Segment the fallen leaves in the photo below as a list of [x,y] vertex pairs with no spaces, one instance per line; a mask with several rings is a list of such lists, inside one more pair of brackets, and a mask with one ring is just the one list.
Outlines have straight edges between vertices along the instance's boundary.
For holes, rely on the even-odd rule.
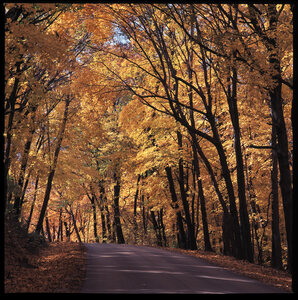
[[191,250],[187,250],[172,248],[161,248],[164,249],[180,252],[181,253],[194,256],[208,261],[209,262],[227,269],[232,271],[258,280],[270,285],[272,285],[282,289],[288,292],[292,292],[292,279],[290,274],[285,271],[275,269],[267,266],[263,266],[255,264],[242,260],[237,260],[236,258],[212,252],[199,251]]
[[30,292],[65,293],[75,293],[79,292],[85,276],[85,252],[84,247],[77,243],[69,242],[62,243],[52,243],[40,251],[39,256],[35,256],[32,260],[34,261],[34,265],[29,266],[23,265],[15,265],[13,270],[11,270],[9,276],[5,280],[5,292],[8,293]]

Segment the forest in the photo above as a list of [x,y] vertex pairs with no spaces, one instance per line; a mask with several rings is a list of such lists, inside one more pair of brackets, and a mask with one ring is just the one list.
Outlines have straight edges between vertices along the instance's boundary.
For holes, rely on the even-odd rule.
[[293,131],[292,123],[293,79],[293,4],[198,4],[123,4],[8,3],[4,5],[5,21],[4,135],[5,215],[13,215],[29,233],[41,235],[48,241],[76,241],[80,243],[120,243],[212,251],[291,272],[293,256]]

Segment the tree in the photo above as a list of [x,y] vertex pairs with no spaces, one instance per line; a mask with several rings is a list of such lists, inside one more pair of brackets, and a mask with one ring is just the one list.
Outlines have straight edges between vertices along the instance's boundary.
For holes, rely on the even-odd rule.
[[52,187],[52,184],[55,173],[58,160],[59,153],[61,148],[61,145],[68,117],[69,106],[72,99],[68,96],[65,101],[65,106],[63,118],[61,126],[59,132],[57,136],[57,143],[55,147],[53,162],[48,176],[46,189],[44,197],[43,203],[38,222],[36,228],[36,233],[40,233],[45,215]]
[[21,222],[27,220],[28,232],[35,229],[52,241],[65,239],[82,241],[111,242],[167,246],[220,252],[237,258],[281,268],[287,259],[289,271],[292,259],[292,148],[293,140],[291,126],[293,75],[292,16],[291,6],[286,4],[176,4],[5,4],[6,11],[5,126],[5,158],[7,185],[7,211],[12,210]]

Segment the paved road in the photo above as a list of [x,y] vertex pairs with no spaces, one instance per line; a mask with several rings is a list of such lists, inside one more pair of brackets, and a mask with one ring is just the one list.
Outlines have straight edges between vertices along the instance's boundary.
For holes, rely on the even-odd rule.
[[178,253],[150,247],[112,244],[97,244],[86,244],[87,250],[86,269],[86,278],[81,293],[88,293],[188,293],[192,294],[197,293],[281,293],[284,291],[264,284],[252,279],[234,273],[206,262],[198,258]]

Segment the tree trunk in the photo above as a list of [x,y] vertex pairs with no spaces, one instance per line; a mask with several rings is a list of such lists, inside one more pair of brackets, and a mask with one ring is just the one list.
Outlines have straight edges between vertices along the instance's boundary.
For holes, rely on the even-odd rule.
[[35,181],[35,185],[33,199],[31,206],[31,207],[29,215],[27,222],[27,224],[26,228],[27,232],[29,231],[29,227],[31,222],[32,217],[35,203],[36,199],[37,192],[39,179],[39,174],[38,174]]
[[47,215],[45,219],[46,221],[46,229],[48,237],[49,242],[52,242],[51,234],[50,229],[48,218]]
[[214,117],[210,112],[209,116],[209,120],[211,125],[213,134],[216,142],[214,144],[217,150],[219,156],[220,162],[222,169],[222,175],[225,181],[226,189],[227,190],[230,207],[230,214],[233,226],[233,232],[235,240],[233,244],[236,248],[234,247],[233,251],[236,258],[240,259],[244,258],[244,254],[242,245],[240,225],[239,224],[238,215],[235,196],[230,171],[228,166],[227,159],[224,149],[219,136]]
[[[186,223],[187,227],[187,248],[192,250],[196,250],[197,248],[195,235],[194,226],[191,220],[189,209],[189,204],[187,200],[187,197],[184,185],[184,176],[183,163],[183,159],[181,156],[179,159],[179,179],[180,193],[184,210]],[[180,150],[182,149],[182,137],[181,133],[177,130],[178,145]]]
[[[21,190],[23,195],[25,192],[23,187],[24,183],[25,174],[27,166],[28,159],[32,141],[35,130],[34,122],[35,120],[35,111],[37,107],[36,106],[33,110],[33,115],[31,119],[31,121],[29,135],[25,144],[24,150],[21,161],[21,167],[19,176],[18,181],[18,185]],[[20,194],[19,196],[18,194],[15,198],[13,209],[14,209],[16,216],[16,218],[19,218],[21,213],[22,202]]]
[[123,235],[120,217],[119,201],[120,193],[120,185],[119,178],[114,173],[114,178],[116,179],[116,183],[114,186],[114,221],[116,229],[116,232],[118,244],[122,244],[125,243],[124,237]]
[[[276,148],[280,174],[280,186],[282,198],[285,221],[287,240],[288,264],[289,271],[292,272],[293,247],[293,201],[292,178],[289,164],[288,143],[288,139],[285,121],[283,111],[283,106],[281,92],[282,82],[281,69],[278,51],[277,39],[275,34],[270,36],[265,33],[258,24],[254,9],[249,6],[250,20],[256,32],[262,40],[267,49],[269,56],[269,60],[271,79],[273,85],[270,89],[269,93],[270,97],[272,116],[273,125],[276,128],[277,142]],[[268,11],[267,15],[269,20],[269,25],[267,31],[276,34],[279,15],[276,8],[276,4],[268,4]]]
[[55,150],[53,164],[49,174],[48,177],[46,189],[43,203],[38,222],[35,231],[38,233],[40,233],[42,226],[49,199],[50,199],[50,195],[52,186],[53,179],[54,177],[59,154],[62,141],[65,129],[68,116],[69,105],[71,100],[68,96],[65,102],[65,107],[64,114],[61,126],[57,138],[57,142]]
[[[199,169],[197,153],[200,155],[207,169],[212,181],[219,200],[222,206],[224,214],[223,222],[230,218],[227,207],[220,191],[212,168],[208,160],[204,154],[197,140],[195,132],[189,129],[195,130],[196,128],[194,117],[193,104],[193,89],[191,86],[188,91],[190,110],[190,114],[191,128],[188,129],[192,138],[193,154],[197,160],[195,168],[199,174]],[[227,226],[223,226],[223,236],[224,244],[228,245],[229,243],[234,248],[233,252],[236,256],[240,257],[241,248],[239,250],[240,232],[237,234],[239,228],[237,215],[235,216],[234,210],[235,205],[233,205],[233,193],[229,192],[229,197],[233,216],[234,231],[229,231],[229,235],[225,230]],[[210,241],[205,204],[205,200],[201,183],[198,179],[199,188],[198,186],[200,201],[202,205],[203,202],[203,208],[201,204],[203,228],[204,233],[205,249],[212,249]],[[212,127],[213,134],[216,139],[215,145],[219,154],[222,153],[221,148],[216,145],[221,144],[215,125],[214,127],[214,118],[212,118],[212,111],[206,106],[208,112],[207,116]],[[193,50],[191,46],[188,52],[188,63],[187,61],[189,81],[192,85],[193,69],[192,65],[193,63]],[[208,97],[211,100],[210,88],[207,77],[207,70],[205,58],[205,52],[201,47],[201,52],[203,60],[203,64],[205,83],[207,89]],[[193,35],[194,27],[195,13],[193,12],[191,20],[191,36]],[[225,175],[225,180],[227,185],[227,189],[230,191],[228,187],[228,181]],[[221,165],[224,158],[225,157],[221,156]],[[238,245],[234,240],[237,239]]]
[[[10,165],[10,157],[11,139],[12,135],[11,133],[13,124],[15,109],[15,103],[18,89],[20,80],[17,76],[14,79],[14,83],[11,94],[10,95],[7,101],[7,106],[6,110],[9,110],[9,115],[7,128],[6,133],[6,143],[4,160],[5,172],[5,176],[7,177]],[[18,69],[19,71],[19,66]]]
[[172,175],[171,167],[167,167],[165,168],[167,176],[167,177],[169,184],[169,188],[173,204],[174,208],[176,212],[178,229],[179,234],[178,237],[179,237],[178,240],[179,248],[186,249],[187,244],[186,243],[186,236],[183,225],[182,217],[177,201],[178,200],[177,197],[173,180]]
[[[293,209],[292,186],[292,181],[290,169],[289,164],[288,145],[288,141],[287,134],[283,112],[281,94],[281,85],[279,82],[274,89],[270,93],[273,122],[276,129],[277,137],[277,155],[279,164],[280,178],[280,185],[283,203],[283,206],[285,219],[288,249],[288,268],[291,272],[292,260],[292,249],[293,245],[292,241],[293,227]],[[270,61],[276,71],[277,68],[280,76],[280,67],[279,63],[276,58],[271,57]]]
[[99,239],[97,231],[97,218],[95,202],[95,197],[93,194],[90,199],[92,207],[93,215],[93,228],[94,236],[96,243],[99,243]]
[[105,204],[104,208],[106,212],[106,218],[107,226],[108,236],[108,240],[112,240],[112,232],[111,228],[110,213],[107,205]]
[[74,227],[75,232],[78,239],[79,243],[82,243],[78,228],[77,227],[76,223],[76,219],[73,212],[71,206],[69,209],[70,216],[71,215]]
[[99,184],[100,191],[99,202],[98,200],[95,196],[95,198],[97,205],[100,211],[101,216],[102,234],[102,243],[106,243],[107,238],[106,229],[106,223],[104,211],[104,205],[105,205],[104,201],[105,193],[105,189],[102,183]]
[[137,180],[137,185],[136,192],[134,198],[134,216],[133,220],[134,230],[134,242],[136,245],[137,241],[137,233],[138,229],[137,220],[137,203],[139,191],[139,182],[141,178],[141,176],[139,173]]
[[63,229],[62,214],[62,208],[60,208],[59,215],[59,224],[57,236],[57,240],[59,241],[59,237],[62,242],[63,240]]
[[163,209],[162,207],[158,213],[158,220],[159,228],[161,228],[162,235],[164,242],[164,246],[167,247],[167,240],[165,232],[165,227],[163,221]]
[[147,229],[146,214],[146,208],[144,202],[144,197],[146,196],[142,195],[141,196],[141,203],[142,215],[143,227],[144,235],[143,235],[146,240],[147,238]]
[[[12,89],[10,96],[7,101],[7,108],[9,108],[9,115],[7,128],[6,133],[5,149],[4,158],[4,188],[5,194],[4,209],[8,203],[7,194],[7,180],[11,161],[10,154],[12,135],[12,129],[15,110],[15,103],[18,89],[20,80],[17,76],[14,79],[14,85]],[[19,71],[19,65],[17,65],[17,71]]]
[[[228,93],[227,98],[229,107],[229,111],[233,127],[234,135],[234,141],[236,158],[237,180],[238,191],[239,205],[240,225],[242,245],[243,254],[243,258],[249,261],[249,262],[253,262],[253,255],[251,241],[250,229],[245,191],[245,182],[243,160],[241,146],[241,142],[239,121],[239,117],[237,103],[237,71],[235,67],[232,67],[232,92],[228,81]],[[233,57],[234,60],[234,54]]]
[[276,149],[276,132],[275,127],[276,126],[272,125],[272,169],[271,173],[272,193],[272,250],[271,267],[279,269],[283,269],[281,249],[281,245],[279,225],[279,210],[278,187],[278,165]]
[[64,223],[66,235],[67,240],[70,241],[70,228],[68,226],[66,221],[64,221]]
[[151,210],[150,213],[151,219],[153,226],[156,236],[157,244],[158,246],[162,246],[162,239],[159,227],[156,220],[155,212]]
[[106,243],[107,237],[106,230],[107,232],[106,227],[106,223],[105,219],[104,210],[102,205],[100,205],[101,218],[102,228],[102,243]]
[[196,144],[192,143],[193,157],[193,162],[194,166],[195,176],[197,178],[198,192],[199,199],[200,203],[200,207],[202,216],[202,220],[204,239],[204,243],[205,251],[212,251],[210,240],[208,224],[206,208],[205,202],[205,198],[203,188],[202,181],[200,177],[200,170],[198,157],[195,145]]

